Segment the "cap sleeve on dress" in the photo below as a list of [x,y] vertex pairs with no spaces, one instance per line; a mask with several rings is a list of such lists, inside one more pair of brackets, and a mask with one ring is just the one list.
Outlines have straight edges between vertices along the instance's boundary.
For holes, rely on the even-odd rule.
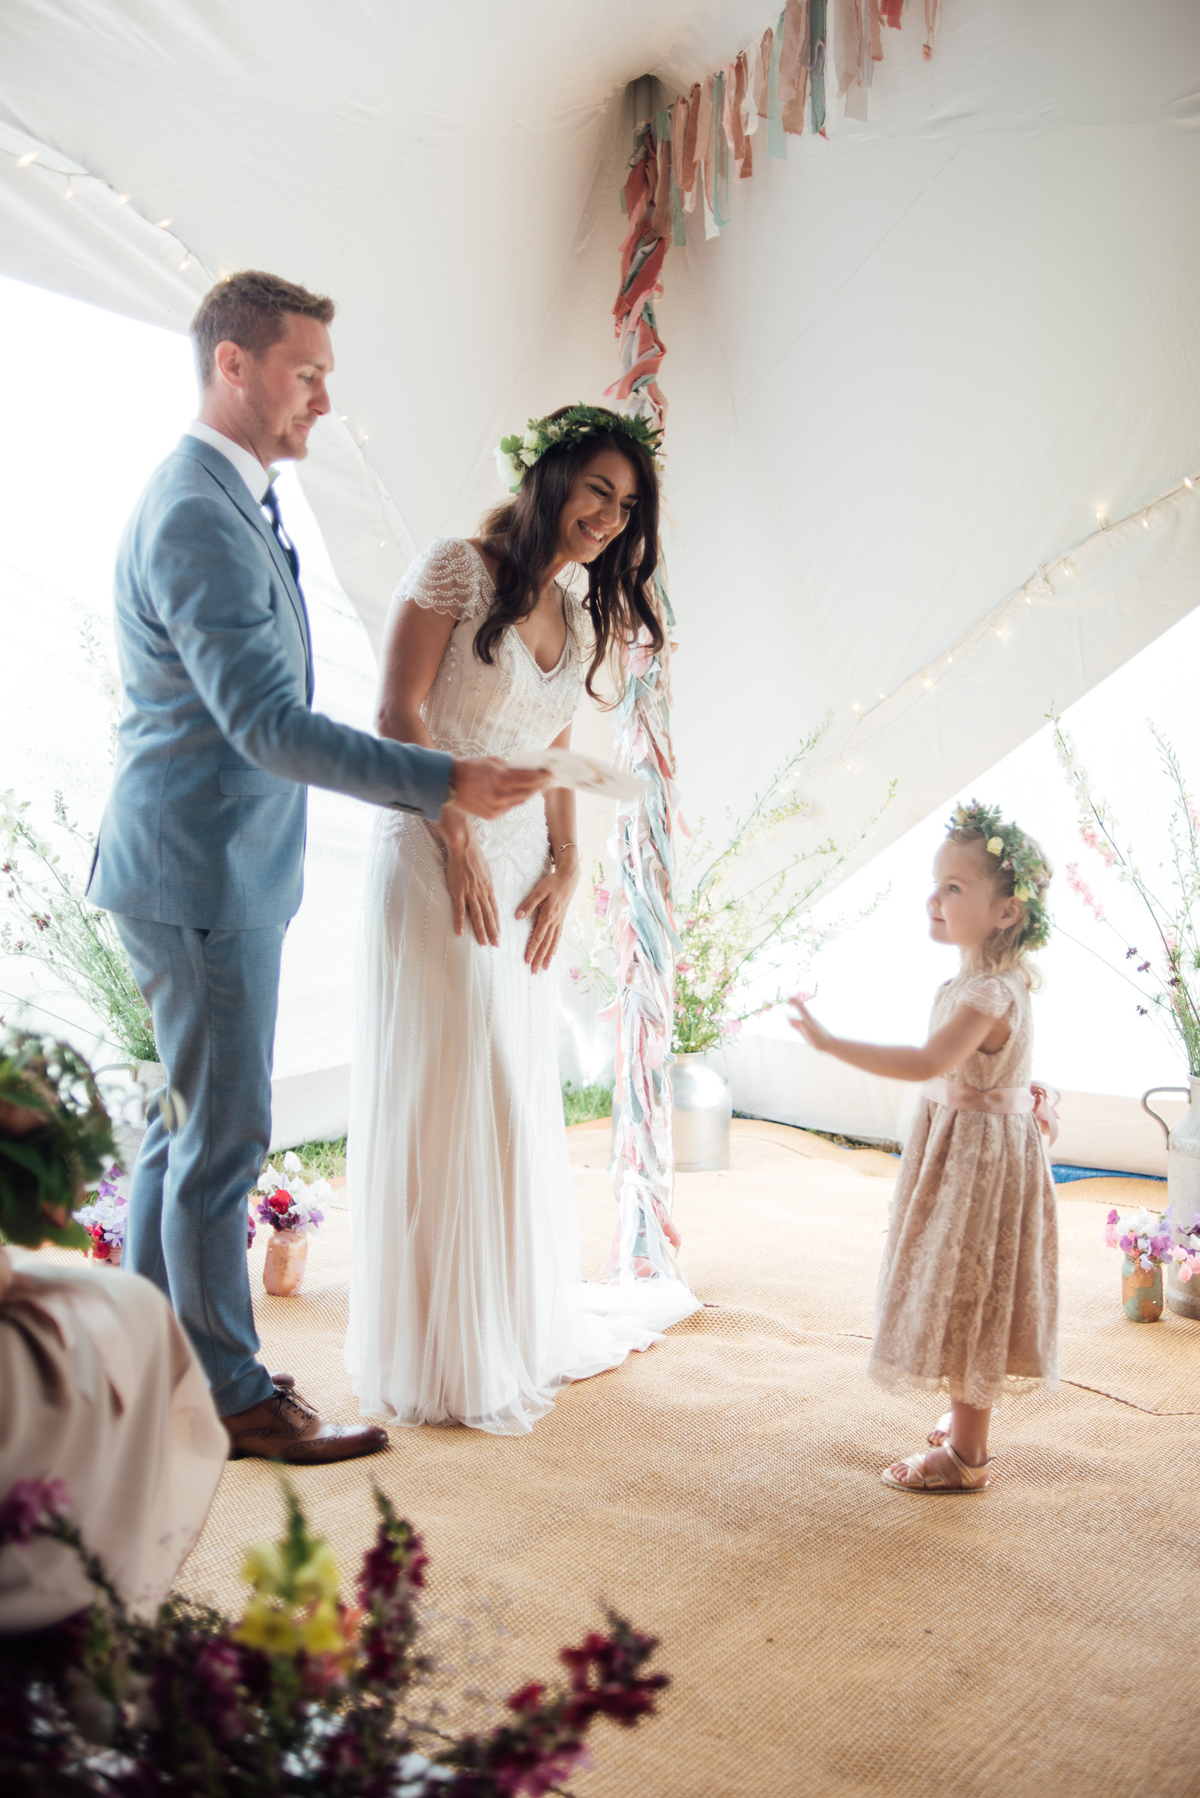
[[1014,1002],[1013,994],[1005,981],[997,976],[977,975],[964,982],[958,993],[959,1003],[998,1019],[1006,1014]]
[[486,570],[479,556],[465,539],[437,538],[410,562],[396,589],[395,598],[403,600],[412,600],[421,607],[453,616],[457,620],[484,615],[488,602]]

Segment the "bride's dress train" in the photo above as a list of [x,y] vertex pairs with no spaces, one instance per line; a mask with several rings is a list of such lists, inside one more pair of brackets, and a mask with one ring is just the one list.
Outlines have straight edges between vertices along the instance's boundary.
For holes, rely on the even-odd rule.
[[[523,1434],[551,1408],[556,1387],[612,1368],[694,1307],[675,1285],[641,1282],[633,1291],[581,1282],[579,1229],[572,1194],[557,1067],[557,976],[554,968],[534,977],[522,959],[530,923],[517,923],[514,910],[549,865],[545,811],[540,795],[497,821],[474,825],[493,880],[501,928],[498,949],[455,935],[441,839],[416,815],[382,812],[375,828],[367,875],[348,1177],[353,1224],[353,1257],[346,1362],[362,1411],[413,1424],[456,1421],[496,1433]],[[490,667],[477,661],[472,644],[493,594],[486,566],[466,541],[440,538],[406,572],[400,593],[458,620],[422,713],[436,746],[459,756],[543,751],[571,720],[581,693],[585,620],[569,597],[567,642],[557,668],[544,674],[514,629],[506,630]]]

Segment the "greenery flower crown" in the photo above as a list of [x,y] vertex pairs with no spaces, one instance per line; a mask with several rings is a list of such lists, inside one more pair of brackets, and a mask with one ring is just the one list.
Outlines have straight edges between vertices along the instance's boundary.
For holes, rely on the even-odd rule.
[[960,806],[951,817],[949,829],[968,831],[981,837],[988,854],[996,857],[1001,870],[1013,875],[1013,895],[1024,907],[1024,924],[1018,940],[1021,947],[1034,950],[1044,947],[1049,938],[1050,924],[1044,897],[1051,873],[1038,849],[1013,821],[1005,822],[999,810],[973,801],[968,805]]
[[510,493],[518,492],[527,471],[549,450],[574,445],[593,435],[612,433],[625,434],[648,452],[657,470],[661,471],[660,451],[662,431],[639,417],[628,417],[603,408],[580,403],[552,416],[530,421],[525,434],[505,436],[495,451],[497,472]]

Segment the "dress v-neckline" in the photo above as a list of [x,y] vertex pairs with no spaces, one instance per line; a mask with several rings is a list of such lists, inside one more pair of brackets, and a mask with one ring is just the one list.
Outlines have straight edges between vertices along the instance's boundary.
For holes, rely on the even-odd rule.
[[[525,642],[514,624],[511,628],[512,633],[540,677],[544,680],[549,680],[561,670],[569,652],[571,637],[570,626],[567,619],[565,593],[556,581],[554,585],[559,595],[561,612],[565,635],[563,647],[554,665],[549,669],[543,669],[536,656]],[[495,584],[484,558],[478,549],[469,540],[465,540],[475,556],[494,595]]]

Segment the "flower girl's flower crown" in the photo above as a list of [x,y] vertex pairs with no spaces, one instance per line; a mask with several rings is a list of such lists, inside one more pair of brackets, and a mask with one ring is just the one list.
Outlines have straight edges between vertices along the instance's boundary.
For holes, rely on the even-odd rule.
[[1013,876],[1013,895],[1024,907],[1025,921],[1019,940],[1022,948],[1034,950],[1044,947],[1049,937],[1050,925],[1045,903],[1045,893],[1050,881],[1050,872],[1039,849],[1031,842],[1014,822],[1004,822],[999,810],[974,801],[957,809],[950,819],[950,830],[967,831],[980,836],[989,855],[996,857],[1000,869]]
[[510,493],[518,491],[527,471],[550,449],[570,446],[596,434],[625,434],[647,451],[657,469],[661,471],[660,452],[662,432],[642,418],[624,416],[603,408],[580,403],[552,416],[530,421],[524,435],[505,436],[495,451],[497,472]]

